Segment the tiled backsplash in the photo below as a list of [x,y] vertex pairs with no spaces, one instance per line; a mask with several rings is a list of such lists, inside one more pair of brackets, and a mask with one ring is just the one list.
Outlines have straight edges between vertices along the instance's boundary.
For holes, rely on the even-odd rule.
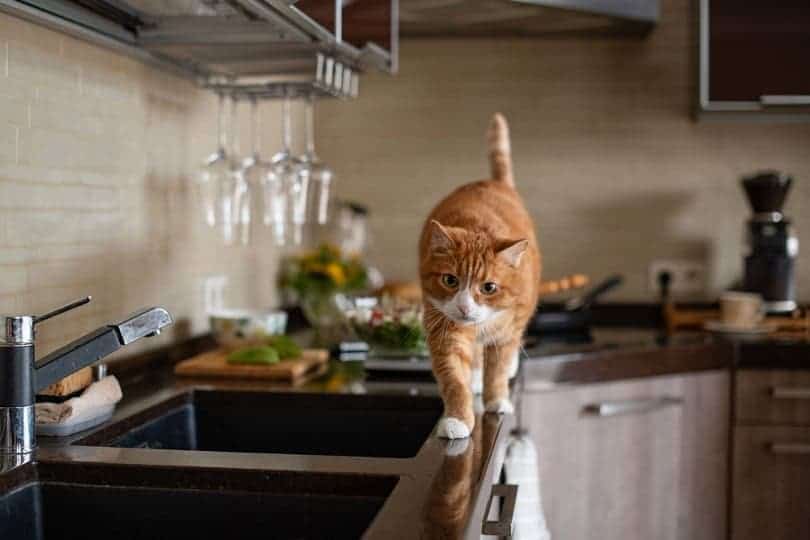
[[[192,178],[203,158],[215,148],[216,98],[190,83],[64,35],[0,14],[0,313],[40,313],[63,302],[89,294],[94,296],[93,304],[42,325],[37,339],[40,354],[145,305],[164,305],[178,321],[160,340],[167,341],[207,330],[203,309],[203,279],[211,275],[229,276],[228,302],[237,306],[271,305],[275,298],[273,280],[276,254],[269,243],[248,247],[224,247],[211,230],[200,223]],[[270,132],[279,123],[276,106],[263,108],[264,124]],[[277,147],[278,137],[265,137],[267,152]],[[161,341],[141,344],[147,348]]]
[[501,110],[511,122],[517,183],[537,221],[539,238],[544,249],[546,276],[585,272],[597,278],[621,271],[628,281],[608,298],[645,301],[655,298],[646,285],[648,265],[653,258],[701,259],[709,266],[711,296],[741,275],[743,223],[750,213],[737,179],[760,168],[775,168],[792,173],[797,180],[787,206],[802,242],[798,266],[800,298],[810,301],[810,123],[787,124],[694,122],[691,113],[697,86],[695,3],[689,0],[662,0],[661,23],[646,39],[552,38],[536,39],[404,40],[401,47],[401,71],[395,78],[374,74],[363,78],[359,99],[346,108],[329,102],[319,111],[318,152],[338,173],[336,186],[341,195],[367,202],[372,209],[373,258],[387,276],[406,280],[416,275],[417,238],[424,218],[435,203],[455,186],[488,175],[484,132],[491,113]]

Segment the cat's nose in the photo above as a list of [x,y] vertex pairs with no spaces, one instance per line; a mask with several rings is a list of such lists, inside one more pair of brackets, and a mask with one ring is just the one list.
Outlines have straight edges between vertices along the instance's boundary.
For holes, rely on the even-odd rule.
[[466,318],[469,314],[470,310],[468,307],[466,307],[459,305],[458,308],[459,311],[462,316]]

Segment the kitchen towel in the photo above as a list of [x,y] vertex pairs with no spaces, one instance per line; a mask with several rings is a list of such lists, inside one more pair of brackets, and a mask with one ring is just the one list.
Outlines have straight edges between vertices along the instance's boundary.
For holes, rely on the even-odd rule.
[[518,484],[518,490],[513,519],[513,540],[550,540],[551,537],[547,527],[542,505],[537,454],[535,445],[527,435],[518,433],[511,435],[507,445],[504,463],[504,472],[507,484]]
[[118,381],[115,376],[110,375],[92,384],[78,397],[72,398],[62,403],[36,403],[36,422],[40,424],[74,424],[89,420],[97,416],[101,410],[108,409],[122,399],[122,392]]

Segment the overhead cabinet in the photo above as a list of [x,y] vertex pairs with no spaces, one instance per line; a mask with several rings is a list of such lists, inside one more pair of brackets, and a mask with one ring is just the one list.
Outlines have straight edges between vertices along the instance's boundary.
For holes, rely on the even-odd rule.
[[737,0],[700,0],[700,107],[702,112],[744,111],[755,112],[810,112],[810,3],[805,0],[775,0],[768,2],[741,2]]

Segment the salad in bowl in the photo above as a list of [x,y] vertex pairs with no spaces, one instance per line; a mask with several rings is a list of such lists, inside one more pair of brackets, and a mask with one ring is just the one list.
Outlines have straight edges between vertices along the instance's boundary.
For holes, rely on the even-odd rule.
[[389,297],[378,298],[374,297],[343,297],[340,302],[341,308],[348,324],[359,339],[367,343],[371,349],[371,354],[382,356],[427,356],[427,349],[422,321],[422,312],[421,305],[401,302]]

